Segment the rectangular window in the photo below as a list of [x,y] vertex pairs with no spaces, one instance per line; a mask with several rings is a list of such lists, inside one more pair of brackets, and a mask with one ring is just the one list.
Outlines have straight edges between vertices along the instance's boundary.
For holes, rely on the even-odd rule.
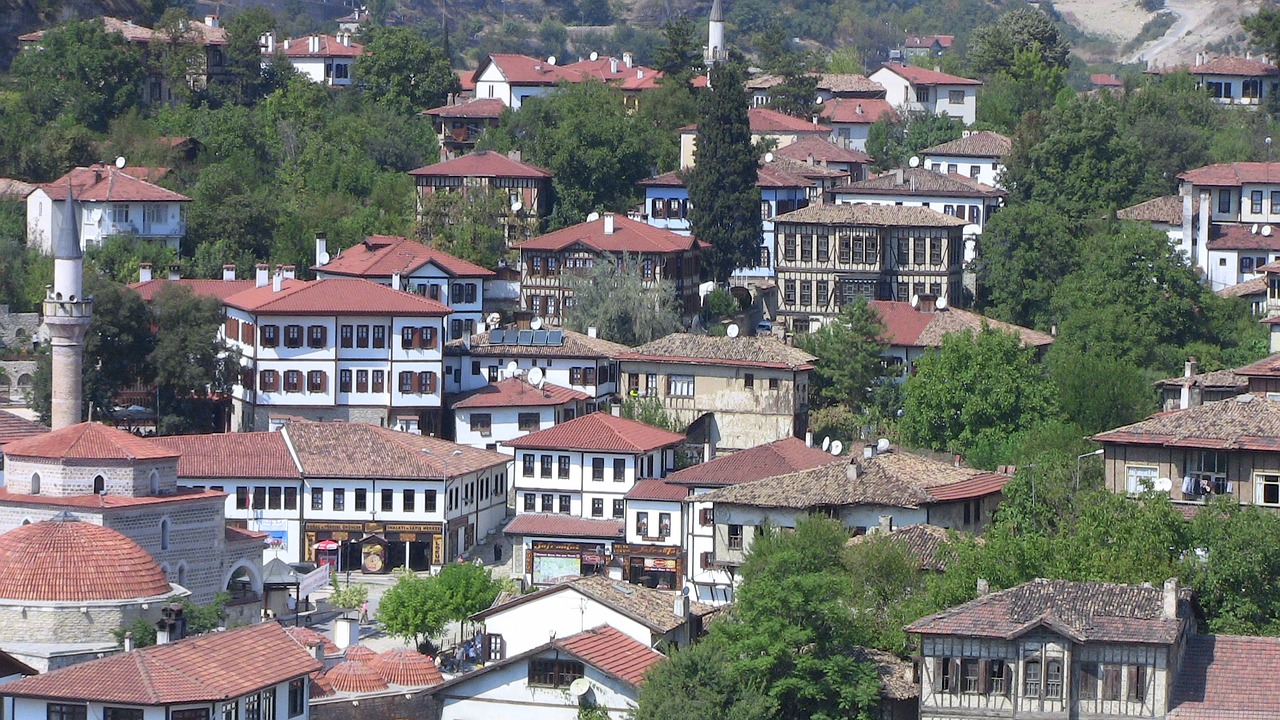
[[528,680],[528,685],[537,687],[566,688],[575,680],[584,677],[584,668],[583,663],[565,659],[533,659],[529,661]]
[[339,372],[340,382],[340,392],[349,393],[352,391],[352,371],[348,369],[344,369]]
[[1254,478],[1257,496],[1256,503],[1260,505],[1273,506],[1280,506],[1280,475],[1274,474],[1256,474]]
[[948,174],[958,174],[958,164],[948,164],[947,169]]
[[605,462],[603,458],[593,458],[592,463],[592,480],[604,480],[604,470]]
[[1218,206],[1218,212],[1224,214],[1230,213],[1232,206],[1232,199],[1231,190],[1227,189],[1223,189],[1219,191]]
[[437,491],[433,489],[428,490],[424,490],[424,511],[428,513],[434,513],[437,509]]
[[1037,660],[1024,662],[1024,671],[1023,696],[1029,698],[1036,698],[1040,697],[1041,683],[1041,663]]
[[[355,387],[357,392],[363,393],[367,392],[369,388],[368,384],[369,374],[368,370],[361,369],[356,371],[356,382]],[[348,383],[350,371],[346,371],[348,374]]]
[[399,380],[399,390],[401,394],[409,394],[414,392],[415,388],[415,384],[416,374],[410,371],[401,371],[398,376]]
[[960,670],[961,692],[965,694],[979,694],[981,691],[980,676],[980,660],[972,658],[965,658],[960,661]]
[[273,348],[278,346],[279,340],[279,328],[275,325],[262,325],[260,331],[262,347],[269,347]]
[[436,373],[429,371],[418,372],[418,392],[422,394],[434,394],[436,391]]
[[591,502],[591,516],[595,518],[602,518],[604,514],[604,500],[601,498],[593,498]]
[[372,373],[372,392],[377,393],[381,393],[385,391],[385,371],[381,370],[374,370]]
[[699,524],[704,527],[714,525],[714,511],[712,507],[699,509]]
[[613,460],[612,473],[612,477],[615,482],[624,482],[626,478],[626,460],[624,459],[618,458]]
[[1191,478],[1191,495],[1226,494],[1228,490],[1227,471],[1228,458],[1226,453],[1217,451],[1191,451],[1188,464]]
[[239,704],[236,700],[232,702],[224,703],[221,707],[221,716],[222,720],[237,720],[239,713]]
[[340,325],[340,348],[353,348],[353,326],[348,324]]
[[564,494],[558,495],[559,507],[559,512],[563,514],[571,514],[571,506],[572,500],[570,495]]
[[269,487],[267,490],[267,509],[278,510],[282,508],[283,500],[283,489],[279,487]]
[[236,497],[235,504],[237,509],[248,509],[249,503],[249,487],[236,487],[235,496]]
[[294,393],[301,391],[301,371],[293,370],[284,371],[283,378],[283,388],[285,392]]
[[646,376],[646,396],[651,397],[657,397],[657,373],[648,373]]
[[788,304],[794,304],[796,299],[796,281],[792,280],[786,280],[784,283],[784,301]]
[[828,304],[829,298],[829,283],[825,280],[816,281],[816,299],[819,306],[824,306]]
[[1273,214],[1280,214],[1280,191],[1274,190],[1270,194],[1270,212]]
[[283,505],[285,510],[296,510],[298,505],[298,489],[294,487],[287,487],[283,489]]
[[1128,680],[1127,699],[1131,702],[1143,702],[1146,696],[1147,674],[1147,667],[1142,665],[1132,665],[1128,667]]
[[523,477],[533,477],[534,475],[535,456],[531,454],[526,454],[522,456]]
[[585,385],[595,385],[597,373],[595,367],[587,367],[583,369],[582,383]]
[[625,509],[624,500],[620,499],[614,499],[612,505],[612,518],[619,519],[623,517]]
[[949,93],[949,100],[950,104],[957,105],[963,104],[965,99],[965,94],[963,90],[951,90]]
[[1251,192],[1251,212],[1254,214],[1261,214],[1263,211],[1263,191],[1259,190],[1255,190]]
[[739,524],[729,524],[727,530],[727,536],[728,548],[731,550],[742,550],[744,542],[743,531],[743,526]]
[[334,489],[332,498],[333,502],[333,511],[345,511],[345,490],[340,488]]
[[1158,476],[1158,466],[1126,465],[1126,491],[1131,494],[1139,494],[1150,490],[1154,487],[1154,483]]
[[800,258],[802,262],[812,262],[813,258],[813,237],[810,235],[805,235],[800,237]]
[[1109,664],[1103,667],[1102,678],[1102,700],[1107,701],[1112,701],[1119,700],[1121,695],[1121,669],[1119,665]]
[[327,328],[322,325],[312,325],[308,327],[308,347],[313,348],[321,348],[325,347],[327,339]]
[[130,206],[127,204],[113,204],[111,210],[112,218],[112,222],[117,224],[130,222]]
[[394,491],[390,489],[382,489],[380,492],[381,499],[380,503],[381,511],[386,512],[391,512],[394,508]]
[[566,455],[558,456],[558,479],[568,479],[570,475],[570,457]]
[[959,673],[958,661],[952,658],[946,657],[937,658],[936,690],[945,693],[954,694],[958,691],[959,681],[958,677]]
[[402,496],[403,512],[412,512],[415,510],[416,496],[416,491],[412,489],[406,489],[402,491]]
[[551,455],[542,455],[540,458],[540,469],[541,467],[540,477],[546,479],[552,477],[552,463],[553,459]]
[[418,346],[417,343],[418,335],[417,328],[413,327],[403,327],[401,334],[401,345],[402,349],[412,349]]
[[671,521],[672,517],[671,513],[659,513],[659,537],[664,538],[669,538],[672,533]]
[[1063,696],[1063,661],[1056,659],[1051,659],[1047,661],[1045,668],[1045,697],[1049,699],[1061,699]]
[[303,341],[303,327],[300,325],[286,325],[284,343],[285,347],[290,348],[298,348],[302,347]]
[[986,693],[994,695],[1008,696],[1009,684],[1008,679],[1009,669],[1008,665],[1002,660],[988,660],[987,679],[987,688]]
[[323,490],[320,488],[311,488],[311,509],[314,511],[318,511],[323,510]]
[[305,711],[307,706],[306,701],[306,693],[308,678],[299,678],[290,681],[288,693],[288,711],[289,717],[296,717],[302,715]]
[[570,385],[582,385],[582,368],[578,367],[570,368]]
[[744,373],[744,388],[754,388],[754,373]]
[[372,337],[373,339],[372,346],[377,349],[381,349],[386,347],[387,327],[380,325],[375,325],[372,329]]
[[1080,698],[1083,700],[1096,701],[1099,685],[1099,664],[1091,662],[1089,663],[1082,663],[1080,667]]
[[260,696],[255,694],[244,697],[244,720],[261,720],[261,713]]
[[540,429],[540,413],[536,412],[528,413],[523,412],[518,414],[518,429],[522,432],[532,432]]
[[549,493],[545,493],[541,495],[541,512],[546,513],[550,513],[554,512],[554,495]]
[[354,511],[361,512],[367,511],[367,490],[365,489],[359,488],[354,490]]
[[694,397],[694,376],[690,375],[669,375],[668,380],[667,395],[671,397],[690,398]]
[[356,348],[369,348],[369,325],[363,324],[356,326]]
[[308,372],[308,392],[317,393],[325,392],[327,388],[326,375],[324,371],[315,370]]
[[807,280],[799,281],[800,291],[800,304],[803,306],[808,306],[812,305],[812,283]]
[[262,691],[261,695],[262,699],[262,711],[261,720],[275,720],[276,716],[276,692],[275,688],[269,688]]
[[829,236],[825,234],[821,234],[817,236],[817,259],[821,262],[828,262],[830,258],[830,243]]
[[536,512],[536,505],[537,497],[535,493],[524,493],[524,512]]
[[470,427],[471,431],[479,434],[484,437],[490,437],[492,429],[491,427],[492,421],[490,413],[472,413],[470,417]]
[[635,519],[635,534],[641,537],[648,537],[648,512],[637,512]]

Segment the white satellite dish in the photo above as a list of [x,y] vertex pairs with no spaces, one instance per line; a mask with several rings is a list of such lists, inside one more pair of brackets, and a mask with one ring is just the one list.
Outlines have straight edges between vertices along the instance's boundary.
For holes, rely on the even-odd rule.
[[771,152],[767,152],[764,156],[764,162],[769,163],[774,161],[774,154]]
[[598,52],[594,51],[590,53],[589,59],[592,61],[597,61],[599,57],[599,56]]
[[886,438],[880,438],[877,442],[876,448],[878,453],[887,452],[890,448],[890,441]]
[[486,323],[491,326],[496,326],[500,324],[501,320],[501,315],[496,312],[491,312],[486,318]]
[[1273,231],[1272,226],[1266,225],[1261,228],[1260,233],[1262,236],[1269,237],[1271,236]]
[[556,65],[557,61],[557,58],[553,55],[552,55],[547,58],[547,63],[552,66]]
[[827,436],[823,438],[821,446],[824,452],[830,449],[831,443],[831,437]]
[[518,212],[523,209],[523,203],[519,200],[515,200],[511,205],[511,212]]
[[948,307],[948,302],[945,296],[941,296],[936,299],[935,306],[937,310],[944,310]]
[[535,367],[528,372],[527,377],[528,383],[540,389],[545,379],[544,372],[541,368]]
[[730,323],[727,328],[726,333],[728,337],[733,338],[738,337],[740,333],[740,329],[738,325]]
[[118,156],[115,161],[115,166],[119,169],[124,169],[126,165],[126,159],[122,156]]
[[1254,223],[1251,228],[1251,234],[1258,234],[1260,225],[1256,223]]
[[577,678],[570,683],[569,690],[570,695],[574,697],[579,698],[591,691],[591,686],[590,681],[585,678]]
[[586,219],[587,222],[594,222],[600,218],[600,213],[594,211],[589,213]]
[[844,446],[842,442],[838,440],[832,442],[829,451],[833,456],[840,456],[843,452]]
[[506,367],[506,372],[509,377],[513,377],[518,374],[519,368],[517,362],[513,360],[514,361],[510,361]]
[[909,158],[908,164],[911,168],[915,168],[919,167],[921,161],[918,156],[913,156]]
[[918,294],[912,294],[910,298],[910,304],[912,308],[918,309],[920,304],[920,298]]
[[543,321],[541,317],[535,316],[530,322],[530,328],[536,331],[542,329],[543,325]]
[[1172,480],[1167,477],[1160,477],[1155,480],[1152,485],[1152,489],[1158,492],[1169,492],[1172,488]]

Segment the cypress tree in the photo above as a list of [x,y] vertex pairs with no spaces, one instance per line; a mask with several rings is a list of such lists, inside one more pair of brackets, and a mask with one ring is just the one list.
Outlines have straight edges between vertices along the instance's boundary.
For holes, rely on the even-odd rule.
[[705,95],[696,137],[695,166],[689,173],[690,218],[693,236],[712,245],[703,263],[715,280],[725,282],[736,268],[759,266],[762,232],[761,195],[757,186],[758,158],[752,141],[748,120],[749,99],[745,86],[745,72],[740,59],[714,65],[711,71],[711,88]]

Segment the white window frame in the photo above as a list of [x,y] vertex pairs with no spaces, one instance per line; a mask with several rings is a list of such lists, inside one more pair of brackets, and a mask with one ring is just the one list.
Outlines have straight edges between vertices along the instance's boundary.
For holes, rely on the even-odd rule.
[[1277,485],[1278,495],[1280,495],[1280,471],[1272,472],[1255,472],[1253,478],[1255,490],[1255,503],[1260,506],[1273,507],[1280,507],[1280,501],[1273,503],[1268,503],[1264,502],[1264,485]]
[[693,375],[668,375],[668,397],[691,398],[695,396],[695,379]]
[[[1149,481],[1150,485],[1154,487],[1154,482],[1159,476],[1159,467],[1156,465],[1134,464],[1125,464],[1126,484],[1126,489],[1129,494],[1139,494],[1149,489],[1149,488],[1139,486],[1139,482],[1144,479]],[[1142,477],[1149,472],[1151,477]]]

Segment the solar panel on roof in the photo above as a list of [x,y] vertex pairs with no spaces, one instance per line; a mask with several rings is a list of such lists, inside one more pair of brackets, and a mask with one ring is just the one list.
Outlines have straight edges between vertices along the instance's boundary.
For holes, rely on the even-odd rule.
[[490,344],[497,345],[504,344],[505,340],[505,331],[500,329],[493,329],[490,334]]
[[533,334],[532,343],[530,344],[537,346],[543,346],[547,344],[548,330],[535,330]]
[[554,330],[549,332],[546,344],[550,346],[562,346],[564,341],[564,330]]
[[518,333],[517,344],[522,345],[531,345],[534,331],[530,330],[519,330]]

